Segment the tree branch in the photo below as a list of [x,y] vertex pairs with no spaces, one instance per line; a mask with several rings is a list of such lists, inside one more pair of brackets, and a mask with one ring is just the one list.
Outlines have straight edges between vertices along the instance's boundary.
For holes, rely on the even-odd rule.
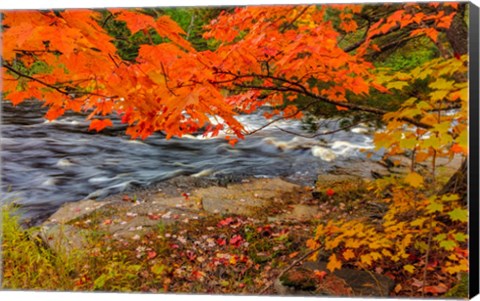
[[96,93],[80,91],[81,90],[69,90],[65,88],[54,86],[56,85],[49,84],[43,81],[42,80],[23,73],[17,70],[11,66],[6,63],[2,63],[2,67],[3,67],[15,74],[21,77],[26,78],[39,83],[44,86],[53,89],[62,94],[69,96],[76,93],[82,95],[88,95],[101,97],[108,98],[116,98],[119,96],[108,96]]
[[[310,91],[304,86],[299,83],[283,78],[277,77],[276,76],[259,74],[252,73],[240,75],[225,71],[218,71],[217,73],[230,75],[234,77],[230,80],[221,82],[218,83],[232,82],[236,86],[240,88],[262,90],[266,91],[293,92],[304,95],[317,100],[351,110],[371,113],[382,116],[391,112],[380,109],[347,102],[338,102],[314,93]],[[243,84],[235,83],[236,79],[249,78],[255,79],[253,78],[265,79],[269,79],[282,82],[290,86],[270,87],[261,86],[250,84]],[[401,117],[397,119],[425,129],[431,129],[432,125],[424,123],[409,117]]]
[[363,121],[359,121],[359,122],[340,128],[335,130],[319,133],[312,135],[306,135],[299,133],[291,131],[277,127],[275,127],[281,131],[297,136],[310,139],[313,138],[320,136],[328,135],[336,133],[342,131],[346,130],[355,126],[356,126],[362,122]]

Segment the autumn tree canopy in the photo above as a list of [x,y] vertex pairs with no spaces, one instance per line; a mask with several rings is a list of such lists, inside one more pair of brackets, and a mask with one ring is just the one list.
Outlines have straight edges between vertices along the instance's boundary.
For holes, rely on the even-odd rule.
[[[145,10],[110,9],[107,14],[92,10],[36,11],[3,12],[3,51],[2,76],[7,99],[15,105],[30,97],[43,101],[49,109],[45,117],[51,121],[69,110],[89,113],[90,129],[100,130],[111,125],[108,114],[121,114],[123,122],[128,124],[127,133],[134,138],[145,138],[156,131],[164,131],[168,137],[199,131],[214,135],[224,128],[233,133],[229,138],[233,143],[248,133],[234,117],[240,113],[249,113],[266,104],[271,106],[273,115],[280,115],[284,118],[301,118],[303,110],[320,103],[333,104],[340,110],[361,111],[383,116],[387,111],[380,108],[361,105],[351,100],[367,96],[373,92],[390,93],[394,89],[401,89],[414,79],[388,77],[388,71],[377,69],[371,61],[372,55],[404,42],[408,39],[426,36],[442,50],[441,63],[453,57],[461,63],[464,52],[457,53],[445,43],[448,39],[448,32],[459,8],[457,3],[373,6],[356,5],[243,7],[223,12],[206,26],[204,36],[214,46],[207,50],[196,50],[186,38],[186,32],[167,15],[150,14]],[[121,59],[113,37],[105,30],[108,22],[125,22],[130,34],[143,33],[144,39],[134,60]],[[437,104],[424,104],[422,114],[403,114],[394,119],[428,129],[434,125],[426,112]],[[434,100],[450,100],[448,105],[459,104],[461,88],[439,82],[431,90],[439,89]],[[299,105],[298,97],[309,100]],[[458,70],[451,70],[444,74],[449,76]],[[419,76],[433,78],[433,74],[423,74]]]

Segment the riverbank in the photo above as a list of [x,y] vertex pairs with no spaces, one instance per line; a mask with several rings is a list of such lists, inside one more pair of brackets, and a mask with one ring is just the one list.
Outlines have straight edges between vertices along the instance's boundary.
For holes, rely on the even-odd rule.
[[[321,285],[312,275],[314,270],[328,272],[323,262],[329,258],[322,255],[314,265],[309,267],[307,240],[313,237],[318,223],[330,220],[364,218],[379,221],[386,210],[368,191],[369,180],[364,174],[371,174],[372,164],[363,165],[358,162],[347,169],[337,168],[330,174],[320,175],[315,186],[303,186],[277,178],[242,178],[217,180],[199,177],[178,177],[145,189],[110,196],[103,201],[87,200],[66,204],[39,227],[29,229],[25,232],[19,228],[7,228],[4,243],[4,288],[54,290],[158,292],[224,294],[287,294],[353,296],[375,296],[402,295],[402,290],[392,291],[395,282],[374,270],[366,272],[343,268],[342,273],[332,274]],[[307,287],[297,287],[290,280],[278,283],[281,274],[314,284]],[[303,262],[302,270],[311,271],[304,275],[293,267]],[[376,163],[376,173],[386,172],[386,168]],[[355,283],[350,279],[364,279]]]

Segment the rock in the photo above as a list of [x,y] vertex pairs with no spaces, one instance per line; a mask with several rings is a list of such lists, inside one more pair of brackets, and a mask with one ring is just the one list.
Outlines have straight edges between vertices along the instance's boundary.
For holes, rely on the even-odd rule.
[[[388,297],[395,284],[390,278],[382,275],[347,268],[343,268],[330,273],[326,268],[327,262],[305,262],[300,266],[292,269],[275,281],[274,286],[278,294],[288,295],[312,295],[345,296],[380,297]],[[321,279],[315,276],[315,270],[325,272],[325,276]]]
[[282,196],[283,194],[292,192],[300,189],[300,186],[276,178],[274,179],[255,179],[248,183],[238,184],[232,184],[225,187],[220,187],[216,186],[194,190],[191,195],[201,199],[204,210],[210,213],[226,213],[250,216],[256,213],[256,211],[268,204],[271,199]]
[[[353,295],[357,296],[388,297],[391,290],[392,290],[395,284],[393,280],[386,276],[374,273],[373,272],[361,271],[348,268],[341,268],[343,269],[333,271],[335,272],[332,274],[344,280],[347,285],[353,289]],[[324,271],[330,274],[330,273],[326,267],[327,263],[319,261],[320,262],[306,262],[301,266],[312,270]]]
[[87,245],[87,241],[86,236],[87,231],[78,228],[74,226],[62,224],[53,224],[49,225],[43,225],[37,233],[36,236],[38,236],[44,243],[47,246],[52,250],[57,253],[65,253],[69,254],[73,252],[72,251],[85,248]]
[[54,223],[65,224],[75,219],[78,219],[90,214],[94,211],[97,210],[107,203],[98,202],[93,200],[84,200],[82,201],[70,203],[66,203],[58,210],[51,216],[47,219],[46,223]]
[[304,221],[308,221],[314,219],[320,212],[318,206],[312,206],[306,205],[298,204],[293,206],[292,212],[288,212],[277,216],[271,217],[269,217],[268,221],[287,220]]

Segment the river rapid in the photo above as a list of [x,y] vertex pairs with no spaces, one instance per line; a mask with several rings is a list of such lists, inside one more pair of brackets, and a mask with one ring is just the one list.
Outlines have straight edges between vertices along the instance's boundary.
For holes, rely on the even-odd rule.
[[[88,123],[83,116],[70,113],[50,123],[43,118],[46,111],[38,102],[28,101],[16,107],[4,101],[2,105],[1,138],[1,168],[2,184],[1,203],[14,202],[22,207],[22,217],[26,219],[42,220],[54,212],[64,203],[90,198],[99,200],[113,194],[151,185],[178,176],[201,176],[218,178],[231,176],[242,177],[284,177],[289,181],[312,186],[318,174],[326,173],[336,166],[341,167],[358,160],[369,160],[360,149],[373,149],[372,138],[368,128],[360,126],[351,129],[313,138],[304,138],[282,131],[276,127],[294,132],[309,135],[298,120],[280,121],[242,140],[233,147],[222,137],[210,138],[194,135],[166,140],[161,134],[155,134],[145,140],[133,140],[124,134],[125,128],[118,119],[113,118],[114,127],[98,133],[88,131]],[[237,118],[250,130],[256,129],[269,122],[259,113],[251,115],[242,115]],[[323,120],[320,131],[330,131],[338,128],[338,121]]]

